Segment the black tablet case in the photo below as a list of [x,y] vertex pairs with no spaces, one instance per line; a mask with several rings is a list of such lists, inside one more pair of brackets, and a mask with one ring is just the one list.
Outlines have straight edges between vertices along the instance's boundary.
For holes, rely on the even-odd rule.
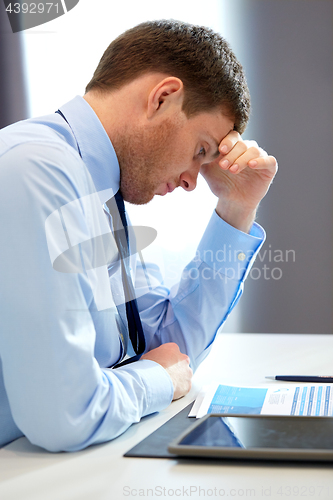
[[125,457],[135,457],[158,458],[174,458],[176,455],[169,453],[167,448],[171,441],[173,440],[190,426],[193,424],[193,418],[187,418],[193,404],[191,403],[150,435],[124,454]]

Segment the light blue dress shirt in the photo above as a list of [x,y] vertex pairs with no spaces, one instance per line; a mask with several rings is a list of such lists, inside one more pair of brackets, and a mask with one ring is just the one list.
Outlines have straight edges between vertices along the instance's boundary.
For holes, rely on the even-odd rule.
[[[111,368],[122,356],[121,334],[126,326],[121,278],[117,257],[111,252],[103,263],[94,261],[94,238],[110,231],[104,204],[119,188],[119,166],[113,146],[95,113],[82,97],[77,97],[60,108],[68,123],[58,114],[19,122],[0,131],[0,207],[1,229],[0,264],[0,446],[24,435],[33,443],[51,451],[74,451],[115,438],[143,416],[164,409],[172,401],[173,387],[169,375],[158,363],[143,359],[115,370]],[[184,270],[179,285],[170,291],[164,286],[157,265],[146,263],[144,268],[133,248],[130,262],[148,351],[166,342],[177,342],[182,352],[189,354],[193,370],[207,356],[217,332],[240,297],[244,280],[265,238],[263,229],[255,223],[249,236],[228,225],[214,212],[194,258]]]

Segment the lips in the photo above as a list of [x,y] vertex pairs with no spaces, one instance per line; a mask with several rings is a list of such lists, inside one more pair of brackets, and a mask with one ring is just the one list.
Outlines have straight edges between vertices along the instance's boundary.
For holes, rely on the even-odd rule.
[[168,183],[163,186],[163,188],[158,192],[155,193],[161,196],[164,196],[169,193],[170,193],[174,190],[176,186],[174,186],[171,184]]

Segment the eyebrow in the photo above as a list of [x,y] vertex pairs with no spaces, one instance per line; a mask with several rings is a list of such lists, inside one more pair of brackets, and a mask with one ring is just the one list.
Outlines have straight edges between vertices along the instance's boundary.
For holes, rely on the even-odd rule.
[[220,152],[218,148],[217,149],[212,155],[211,153],[211,155],[213,159],[215,159],[219,157],[221,153]]
[[211,154],[211,157],[214,159],[218,158],[220,155],[221,154],[219,150],[219,142],[214,138],[212,138],[216,146],[216,151]]

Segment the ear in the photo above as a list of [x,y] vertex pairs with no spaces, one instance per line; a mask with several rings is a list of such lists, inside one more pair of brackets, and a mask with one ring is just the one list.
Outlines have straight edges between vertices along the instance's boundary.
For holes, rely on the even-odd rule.
[[180,111],[182,108],[184,94],[183,83],[178,77],[167,77],[159,82],[150,92],[148,96],[147,107],[147,118],[150,119],[154,118],[157,114],[160,115],[165,112],[175,109]]

